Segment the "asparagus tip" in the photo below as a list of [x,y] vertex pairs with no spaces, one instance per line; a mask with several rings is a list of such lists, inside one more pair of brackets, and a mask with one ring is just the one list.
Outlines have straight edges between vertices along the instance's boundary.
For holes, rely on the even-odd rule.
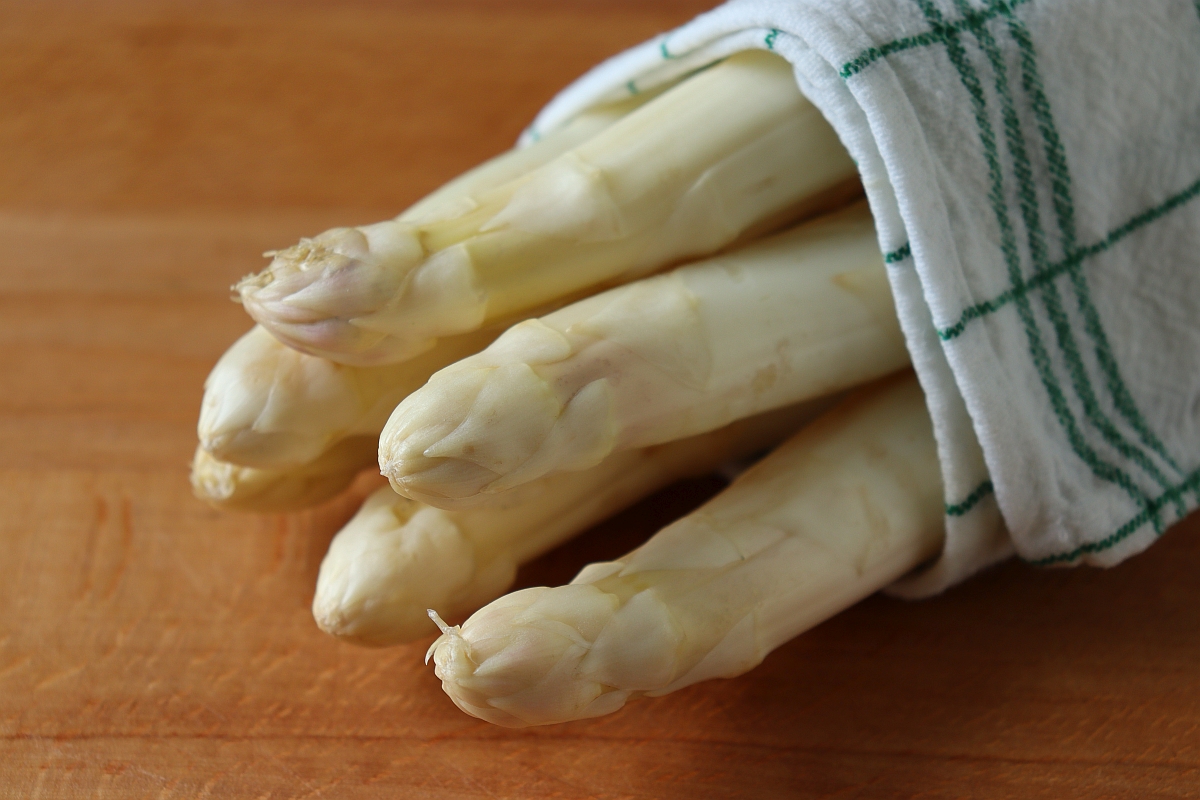
[[432,621],[437,625],[442,634],[432,643],[425,656],[424,662],[427,666],[435,651],[446,637],[462,639],[460,626],[451,626],[443,620],[439,614],[433,609],[427,609],[427,613]]

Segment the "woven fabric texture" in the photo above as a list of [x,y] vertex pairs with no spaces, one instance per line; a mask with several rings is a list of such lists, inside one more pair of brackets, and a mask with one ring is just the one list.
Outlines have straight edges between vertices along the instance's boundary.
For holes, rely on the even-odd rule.
[[799,87],[830,121],[859,166],[877,227],[901,321],[934,421],[946,492],[946,546],[937,562],[893,587],[894,593],[917,596],[934,593],[1013,553],[1038,565],[1112,565],[1145,548],[1200,501],[1200,3],[1195,0],[735,0],[600,65],[560,94],[525,133],[530,140],[590,105],[651,88],[743,49],[772,49],[793,64]]

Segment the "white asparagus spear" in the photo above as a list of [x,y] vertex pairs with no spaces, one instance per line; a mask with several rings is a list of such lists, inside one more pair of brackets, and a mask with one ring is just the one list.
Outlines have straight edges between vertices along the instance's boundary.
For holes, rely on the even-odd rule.
[[[487,192],[521,177],[589,139],[660,93],[666,86],[616,102],[604,104],[585,111],[565,125],[528,146],[509,150],[469,170],[443,185],[408,208],[396,218],[395,222],[416,225],[460,217],[480,207],[480,197]],[[267,344],[256,341],[253,345],[242,344],[242,353],[236,357],[241,364],[227,368],[229,382],[243,378],[234,370],[245,370],[247,361],[266,362],[277,357],[267,353]],[[235,450],[223,453],[218,450],[209,449],[218,458],[239,463],[240,453]],[[255,331],[266,333],[259,325],[238,344],[250,337],[261,338]],[[312,240],[302,240],[299,247],[306,247]],[[248,464],[260,466],[280,466],[284,464]],[[318,367],[308,366],[307,371],[316,371]],[[297,341],[288,350],[296,351]],[[324,382],[324,377],[316,377],[318,383]],[[210,374],[209,383],[215,379]]]
[[285,346],[258,325],[242,337],[220,359],[206,380],[197,433],[202,447],[217,460],[250,467],[281,469],[308,465],[345,438],[358,436],[377,437],[395,406],[411,392],[420,387],[435,371],[486,346],[499,332],[493,329],[442,339],[436,347],[411,360],[397,364],[374,367],[352,367],[301,353]]
[[871,220],[866,206],[857,206],[741,249],[591,297],[542,318],[518,323],[485,350],[443,369],[398,406],[380,436],[380,465],[398,493],[444,508],[463,507],[542,475],[589,467],[610,453],[695,435],[749,415],[864,383],[903,367],[909,362]]
[[481,609],[458,628],[440,624],[444,632],[430,649],[445,691],[463,711],[499,725],[519,727],[587,718],[616,711],[631,697],[661,695],[705,679],[736,676],[756,666],[773,648],[881,588],[935,555],[943,539],[942,489],[935,445],[921,390],[909,376],[856,397],[804,429],[702,508],[663,530],[643,546],[618,561],[588,565],[568,586],[531,588],[510,594]]
[[563,155],[507,184],[479,194],[461,216],[415,222],[394,220],[356,228],[338,228],[279,252],[264,272],[244,278],[235,288],[249,313],[282,341],[306,352],[360,365],[404,360],[427,348],[439,337],[466,332],[499,319],[509,319],[600,285],[627,281],[681,260],[720,249],[744,235],[790,219],[825,201],[820,196],[856,180],[855,168],[830,126],[798,92],[790,65],[770,53],[741,53],[678,84]]
[[198,446],[192,463],[191,482],[195,496],[220,509],[266,513],[294,511],[317,505],[345,490],[364,469],[373,465],[375,437],[352,437],[343,440],[311,462],[303,465],[279,469],[264,469],[242,466],[218,460]]
[[709,473],[724,462],[745,457],[772,446],[821,409],[821,404],[812,403],[751,418],[714,432],[663,445],[618,453],[589,470],[561,474],[523,485],[480,508],[462,511],[445,511],[398,496],[387,486],[370,496],[358,513],[334,538],[320,569],[312,610],[318,626],[330,634],[360,644],[382,646],[418,639],[429,632],[428,608],[435,607],[452,620],[461,619],[508,589],[521,565],[677,479]]

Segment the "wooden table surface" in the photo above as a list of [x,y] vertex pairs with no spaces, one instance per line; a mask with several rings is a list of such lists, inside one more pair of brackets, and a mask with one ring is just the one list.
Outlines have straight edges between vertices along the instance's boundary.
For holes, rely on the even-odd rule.
[[[352,496],[305,514],[256,517],[217,513],[191,498],[186,476],[202,382],[220,352],[249,325],[226,287],[263,263],[257,254],[331,226],[385,218],[464,168],[506,147],[551,94],[591,64],[703,10],[707,0],[660,2],[164,3],[6,3],[0,10],[0,524],[0,797],[60,798],[840,797],[1200,797],[1200,515],[1183,522],[1147,553],[1113,570],[1042,570],[1012,562],[924,603],[875,597],[778,650],[747,677],[697,686],[595,721],[517,732],[492,727],[457,712],[421,660],[428,641],[388,650],[358,650],[320,634],[308,613],[316,572],[331,535],[355,508]],[[613,556],[716,489],[712,479],[679,486],[523,570],[522,585],[565,581],[585,561]]]

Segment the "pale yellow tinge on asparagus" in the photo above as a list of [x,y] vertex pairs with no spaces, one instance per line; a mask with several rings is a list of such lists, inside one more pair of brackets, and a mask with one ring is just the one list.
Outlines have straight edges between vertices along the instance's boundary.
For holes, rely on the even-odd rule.
[[728,460],[742,458],[776,444],[818,410],[813,403],[748,419],[714,432],[664,445],[617,453],[591,469],[544,478],[497,497],[484,507],[461,511],[446,511],[398,496],[387,486],[375,492],[332,542],[320,570],[313,605],[314,618],[324,631],[359,644],[388,645],[423,637],[429,633],[428,608],[435,607],[451,619],[460,619],[503,593],[513,583],[517,567],[668,484],[683,477],[706,474]]
[[281,340],[304,351],[357,365],[409,359],[440,337],[473,330],[491,321],[513,317],[598,286],[627,281],[675,262],[720,249],[753,230],[779,223],[811,206],[821,194],[856,178],[854,165],[819,112],[800,95],[789,64],[769,53],[741,53],[680,83],[558,157],[512,181],[473,197],[469,203],[437,205],[450,216],[424,214],[412,221],[396,220],[355,228],[336,229],[278,253],[265,272],[246,278],[236,287],[248,312]]
[[472,615],[460,628],[447,626],[430,651],[446,692],[463,711],[497,724],[518,727],[592,717],[618,710],[631,696],[663,694],[702,680],[739,675],[755,666],[775,647],[888,584],[937,553],[943,538],[942,488],[935,446],[922,392],[910,376],[860,396],[811,424],[696,512],[664,529],[645,545],[618,561],[589,565],[566,587],[526,589],[503,597]]
[[299,510],[320,504],[345,490],[363,470],[374,463],[375,437],[354,437],[345,439],[310,463],[299,466],[279,469],[260,469],[220,461],[199,446],[195,452],[190,475],[194,494],[215,507],[227,510],[262,512],[283,512]]
[[909,361],[871,219],[865,206],[858,206],[718,257],[615,289],[513,327],[485,350],[441,370],[397,407],[380,437],[380,465],[398,493],[444,508],[462,507],[549,473],[591,467],[611,452],[660,443],[712,430],[739,418],[864,383],[903,367]]
[[633,110],[659,94],[666,86],[625,99],[586,110],[564,125],[525,147],[509,150],[471,169],[440,187],[411,206],[397,217],[398,221],[415,224],[459,217],[478,208],[481,193],[519,178],[594,136]]
[[206,380],[198,427],[201,446],[217,460],[245,466],[270,469],[299,468],[316,460],[342,440],[353,437],[377,437],[395,406],[442,367],[484,348],[499,331],[485,330],[441,340],[436,347],[406,362],[376,367],[352,367],[301,353],[285,346],[258,325],[242,337],[221,358]]
[[[400,214],[394,222],[399,225],[417,226],[466,215],[479,207],[481,195],[525,175],[592,137],[660,93],[656,91],[643,93],[625,100],[606,104],[585,111],[565,125],[526,147],[509,150],[465,172],[424,197]],[[321,266],[335,269],[346,255],[341,244],[354,241],[349,229],[337,228],[326,232],[313,239],[302,239],[298,245],[283,251],[271,251],[264,255],[286,261],[293,256],[301,258],[300,269],[306,268],[305,260],[313,261],[308,267]],[[289,349],[308,350],[300,340],[280,336],[290,344]],[[261,280],[260,275],[245,279],[233,288],[241,293],[248,280]],[[385,359],[363,358],[365,367]],[[421,348],[413,348],[413,357]],[[270,267],[263,275],[272,272]]]

